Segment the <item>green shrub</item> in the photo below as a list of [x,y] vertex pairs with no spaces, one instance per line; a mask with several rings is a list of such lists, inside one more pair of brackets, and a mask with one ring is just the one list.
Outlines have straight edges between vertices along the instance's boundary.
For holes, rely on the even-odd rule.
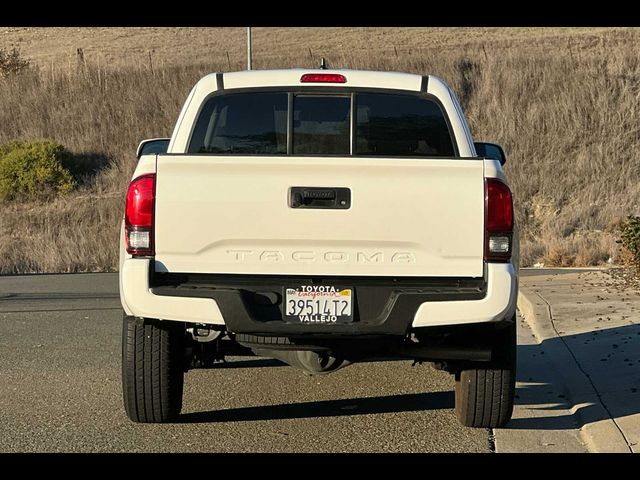
[[64,165],[70,155],[61,144],[48,140],[39,140],[37,141],[15,141],[0,145],[0,201],[19,200],[41,200],[68,193],[76,187],[76,183],[68,169]]
[[623,257],[630,257],[630,261],[635,264],[636,267],[640,268],[640,217],[631,215],[620,225],[620,238],[617,243],[621,244],[626,253]]

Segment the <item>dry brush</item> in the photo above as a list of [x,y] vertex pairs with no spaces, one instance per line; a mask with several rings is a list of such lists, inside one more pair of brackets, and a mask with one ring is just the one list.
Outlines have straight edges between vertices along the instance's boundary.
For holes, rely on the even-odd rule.
[[[640,34],[632,31],[586,38],[571,44],[561,37],[553,50],[522,41],[513,48],[494,48],[489,44],[473,44],[441,51],[434,48],[396,55],[390,46],[387,54],[347,53],[332,56],[330,65],[343,68],[403,71],[438,75],[452,85],[462,102],[477,140],[496,141],[504,146],[508,156],[507,173],[512,183],[521,233],[523,266],[540,262],[550,265],[592,265],[617,260],[616,227],[625,216],[640,213],[640,162],[636,153],[640,150],[640,60],[635,51]],[[124,192],[135,164],[134,150],[140,139],[170,134],[180,108],[192,84],[205,73],[230,69],[226,55],[221,51],[208,62],[183,66],[143,65],[111,69],[88,62],[76,68],[34,70],[0,79],[0,143],[18,139],[50,138],[88,159],[102,158],[97,175],[88,175],[75,194],[47,203],[0,203],[0,272],[103,271],[117,269],[117,239]],[[254,59],[255,68],[280,68],[316,66],[308,56],[302,58],[285,53]]]

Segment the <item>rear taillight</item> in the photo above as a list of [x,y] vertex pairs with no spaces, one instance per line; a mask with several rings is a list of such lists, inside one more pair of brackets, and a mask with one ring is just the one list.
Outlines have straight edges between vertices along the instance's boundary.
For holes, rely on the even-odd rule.
[[125,225],[126,249],[128,253],[134,256],[151,256],[155,254],[154,249],[154,220],[155,198],[155,174],[149,174],[138,177],[131,182],[128,188],[126,199],[125,214]]
[[338,74],[312,73],[302,75],[300,82],[303,83],[346,83],[346,78],[344,75]]
[[485,181],[485,240],[484,257],[485,261],[494,262],[509,262],[512,252],[513,228],[514,224],[512,195],[508,186],[498,179],[488,177]]

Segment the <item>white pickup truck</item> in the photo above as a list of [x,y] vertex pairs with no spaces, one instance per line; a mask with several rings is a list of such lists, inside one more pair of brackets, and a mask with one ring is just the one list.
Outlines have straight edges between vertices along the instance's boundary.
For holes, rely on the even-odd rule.
[[[156,151],[143,142],[133,178],[128,190],[120,246],[120,298],[124,309],[122,366],[125,410],[136,423],[172,421],[181,412],[184,372],[231,355],[259,355],[277,358],[310,374],[325,374],[366,358],[401,358],[429,362],[455,376],[455,411],[462,424],[475,427],[500,427],[510,419],[513,406],[516,357],[516,303],[518,283],[518,241],[511,194],[502,168],[504,153],[498,145],[474,142],[457,99],[448,86],[438,77],[402,73],[316,69],[290,69],[217,73],[202,77],[189,94],[168,144]],[[423,371],[417,369],[416,382],[422,382]]]

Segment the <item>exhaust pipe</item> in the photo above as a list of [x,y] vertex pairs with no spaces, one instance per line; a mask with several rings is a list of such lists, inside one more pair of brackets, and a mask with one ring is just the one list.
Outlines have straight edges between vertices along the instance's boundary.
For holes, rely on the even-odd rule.
[[291,366],[298,368],[311,375],[317,375],[331,373],[339,369],[351,364],[351,362],[345,359],[331,355],[327,352],[323,351],[319,352],[306,350],[282,350],[260,349],[253,349],[254,353],[259,356],[263,356],[275,358],[284,362]]

